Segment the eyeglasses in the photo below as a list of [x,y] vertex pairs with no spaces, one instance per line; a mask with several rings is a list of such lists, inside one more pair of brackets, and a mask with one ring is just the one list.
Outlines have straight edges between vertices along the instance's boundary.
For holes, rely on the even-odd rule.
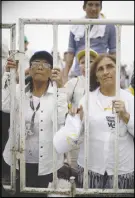
[[32,62],[31,65],[32,69],[33,68],[41,66],[44,68],[51,68],[51,65],[47,63],[36,62]]

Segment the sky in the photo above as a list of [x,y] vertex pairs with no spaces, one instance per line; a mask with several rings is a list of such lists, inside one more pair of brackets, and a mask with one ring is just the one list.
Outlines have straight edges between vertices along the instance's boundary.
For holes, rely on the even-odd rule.
[[[43,18],[50,19],[48,18],[59,19],[67,19],[71,18],[78,19],[84,16],[85,14],[82,8],[83,4],[83,1],[25,1],[2,1],[2,23],[17,23],[17,40],[18,38],[18,18]],[[25,33],[30,43],[29,48],[33,50],[46,50],[50,52],[53,46],[53,34],[51,25],[26,25],[25,28]],[[104,1],[102,11],[107,19],[129,19],[134,20],[134,1]],[[134,60],[134,26],[123,26],[122,29],[121,42],[122,40],[121,47],[121,62],[124,64],[132,64]],[[62,57],[63,56],[63,52],[67,50],[68,46],[68,41],[70,26],[68,25],[60,25],[58,32],[58,49]],[[8,30],[2,30],[2,36],[7,39],[9,44],[10,39]],[[17,42],[17,49],[18,47],[18,41]]]

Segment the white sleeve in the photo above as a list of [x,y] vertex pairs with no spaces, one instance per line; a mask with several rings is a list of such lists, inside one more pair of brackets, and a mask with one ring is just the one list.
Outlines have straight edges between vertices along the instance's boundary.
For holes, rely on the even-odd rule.
[[59,88],[58,91],[58,101],[57,105],[58,109],[58,123],[59,125],[63,125],[65,122],[66,116],[68,112],[68,108],[67,97],[66,89],[64,88]]
[[71,100],[73,95],[73,93],[77,80],[77,78],[74,78],[70,80],[65,84],[64,88],[65,87],[66,88],[67,96],[68,104]]
[[128,93],[129,97],[128,98],[128,113],[130,114],[130,118],[128,123],[127,126],[128,131],[134,138],[134,96],[132,94]]
[[10,72],[5,72],[2,79],[2,102],[1,109],[3,112],[10,113]]
[[[5,72],[2,79],[2,102],[1,109],[3,112],[10,113],[10,94],[12,90],[10,90],[10,74],[9,72]],[[18,86],[19,86],[17,83],[16,87],[16,91],[18,90],[19,92]],[[17,99],[15,103],[16,105],[17,108]]]
[[85,94],[80,100],[78,107],[79,109],[81,105],[82,106],[84,111],[85,106]]
[[[82,125],[82,120],[81,122],[80,117],[77,113],[75,116],[70,116],[72,115],[68,114],[65,121],[65,126],[61,127],[55,135],[53,141],[54,146],[57,152],[61,154],[64,153],[68,152],[73,149],[77,144],[78,146],[81,131]],[[81,100],[80,103],[81,105]]]
[[78,144],[79,136],[80,136],[81,122],[78,114],[74,116],[71,116],[69,113],[66,119],[65,126],[61,127],[57,133],[55,135],[53,139],[53,143],[56,150],[59,154],[62,154],[67,152],[71,150],[72,150],[73,147]]

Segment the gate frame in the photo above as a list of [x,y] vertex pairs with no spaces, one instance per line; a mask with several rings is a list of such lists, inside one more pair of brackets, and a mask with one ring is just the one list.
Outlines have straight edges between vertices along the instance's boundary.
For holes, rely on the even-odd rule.
[[[115,157],[114,180],[114,189],[104,189],[106,190],[98,189],[88,189],[88,141],[89,137],[88,128],[89,125],[88,120],[85,115],[85,126],[86,124],[85,131],[85,155],[84,160],[85,158],[84,169],[84,184],[83,189],[75,188],[74,182],[74,178],[71,178],[71,189],[58,189],[56,179],[57,179],[56,170],[56,159],[57,157],[56,152],[53,148],[53,184],[54,184],[53,188],[31,188],[25,186],[25,132],[24,111],[24,100],[25,96],[24,91],[24,68],[22,67],[22,63],[24,52],[24,41],[23,43],[24,35],[24,25],[32,24],[35,25],[46,25],[48,24],[53,26],[53,44],[54,48],[53,59],[54,57],[53,65],[56,66],[57,64],[57,57],[56,59],[57,51],[57,46],[58,40],[57,35],[58,29],[58,25],[75,25],[80,24],[86,26],[85,31],[86,33],[85,38],[87,42],[85,46],[86,56],[85,58],[86,62],[85,69],[86,67],[85,89],[86,91],[86,115],[88,115],[89,103],[89,93],[88,95],[90,75],[88,75],[89,69],[89,64],[88,60],[90,60],[89,53],[89,45],[90,47],[89,38],[89,33],[88,35],[90,25],[94,24],[101,25],[111,24],[116,25],[117,38],[116,39],[116,98],[119,99],[120,83],[120,60],[121,28],[122,25],[134,25],[134,20],[122,20],[100,19],[70,19],[66,20],[58,19],[41,19],[37,18],[33,19],[29,19],[19,18],[19,53],[20,51],[19,58],[19,64],[20,72],[19,70],[20,88],[20,95],[21,93],[20,102],[20,124],[21,122],[20,131],[20,192],[39,193],[48,193],[48,194],[52,193],[69,195],[71,193],[73,198],[76,195],[100,194],[105,195],[111,195],[130,194],[134,193],[134,190],[122,189],[118,189],[118,166],[117,168],[118,162],[118,145],[119,123],[119,119],[116,114],[116,124],[115,147]],[[57,104],[55,104],[53,134],[54,135],[57,130],[57,119],[56,115]],[[54,95],[55,99],[58,96]],[[55,88],[57,88],[56,86],[55,84]]]
[[[117,38],[116,41],[116,60],[117,58],[116,65],[116,98],[119,99],[120,91],[120,56],[121,32],[121,25],[134,25],[134,22],[131,20],[121,20],[99,19],[70,19],[66,20],[58,19],[40,19],[42,18],[28,19],[23,18],[19,19],[19,36],[20,46],[19,50],[23,52],[23,45],[22,41],[24,34],[24,25],[32,24],[35,25],[52,25],[53,27],[53,39],[54,52],[53,54],[54,62],[53,61],[55,67],[57,65],[57,61],[56,57],[57,53],[57,37],[58,25],[64,25],[68,24],[73,25],[81,24],[86,26],[85,30],[86,34],[86,41],[87,41],[85,45],[86,56],[85,61],[86,59],[86,66],[85,64],[86,72],[85,84],[86,96],[86,115],[87,115],[88,115],[89,103],[89,96],[88,92],[89,88],[89,82],[90,78],[89,73],[89,64],[88,60],[90,60],[89,53],[89,46],[90,46],[88,33],[90,25],[95,24],[105,25],[108,24],[112,24],[116,25]],[[118,193],[133,193],[133,190],[123,189],[118,189],[118,166],[117,168],[118,162],[118,146],[119,124],[119,118],[117,114],[116,115],[116,124],[115,147],[115,157],[114,180],[114,186],[113,190],[90,189],[88,189],[88,143],[89,135],[88,131],[89,123],[87,117],[87,116],[85,116],[85,126],[86,124],[85,131],[85,155],[84,160],[85,158],[84,169],[84,189],[73,189],[73,191],[77,193],[71,195],[90,194],[100,193],[103,194],[110,193],[114,194]],[[56,185],[54,185],[54,189],[44,188],[36,189],[38,188],[31,188],[25,187],[25,181],[24,179],[21,183],[20,187],[22,192],[41,192],[41,191],[45,193],[65,193],[69,191],[68,189],[64,189],[64,190],[56,188]],[[24,163],[25,138],[25,136],[21,136],[22,141],[21,147],[23,152],[22,153],[20,160]],[[53,169],[54,167],[53,174],[53,182],[56,184],[56,158],[54,159],[53,157]],[[57,133],[56,132],[57,124],[56,114],[54,117],[54,121],[53,134]],[[20,168],[20,172],[24,177],[24,169],[25,169],[22,165]],[[20,77],[22,80],[23,76],[20,72]],[[22,92],[25,90],[21,87]],[[74,186],[72,180],[71,184]],[[56,157],[55,153],[53,156]],[[22,82],[21,86],[24,84]],[[24,134],[22,130],[22,135]],[[56,106],[53,108],[56,109]],[[24,113],[21,114],[24,115]]]
[[[15,69],[10,69],[10,76],[11,74],[10,83],[10,88],[12,91],[11,97],[10,102],[11,100],[10,118],[10,131],[13,135],[12,134],[11,146],[10,144],[11,148],[12,155],[11,160],[10,173],[11,177],[10,182],[11,180],[11,185],[3,185],[3,187],[5,190],[7,189],[13,192],[14,194],[16,191],[16,137],[15,120],[15,96],[16,92],[15,88],[16,84],[16,73]],[[1,24],[1,29],[9,29],[10,31],[10,56],[13,56],[13,59],[15,59],[16,41],[16,24],[14,23],[5,23]]]

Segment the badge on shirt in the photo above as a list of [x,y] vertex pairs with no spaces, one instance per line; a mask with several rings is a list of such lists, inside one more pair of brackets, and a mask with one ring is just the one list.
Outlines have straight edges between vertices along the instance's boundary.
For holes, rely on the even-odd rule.
[[114,130],[115,128],[115,117],[113,116],[106,116],[106,118],[108,125],[109,129]]
[[27,140],[27,137],[33,135],[34,134],[31,129],[31,123],[30,122],[26,122],[25,127],[25,135]]

